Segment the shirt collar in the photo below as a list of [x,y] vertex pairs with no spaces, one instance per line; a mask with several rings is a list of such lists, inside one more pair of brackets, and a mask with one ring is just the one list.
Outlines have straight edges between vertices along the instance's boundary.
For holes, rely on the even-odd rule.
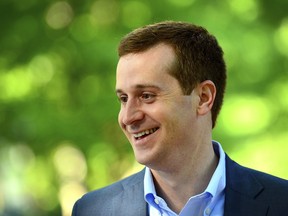
[[[218,196],[220,196],[226,185],[226,173],[225,158],[225,154],[222,148],[220,143],[215,141],[212,141],[213,146],[215,154],[219,157],[219,161],[215,171],[214,172],[210,181],[204,193],[208,192],[212,195],[212,199],[217,199]],[[144,197],[146,201],[150,204],[154,202],[153,197],[157,196],[156,195],[156,192],[154,184],[152,175],[150,170],[147,166],[145,169],[144,182]]]
[[214,198],[221,195],[220,194],[224,189],[226,185],[226,177],[225,158],[225,154],[220,144],[221,143],[215,142],[217,141],[212,141],[215,154],[218,156],[219,160],[218,164],[207,187],[205,191],[209,192],[212,196]]
[[145,169],[144,182],[144,188],[145,200],[148,201],[146,200],[147,194],[151,194],[156,195],[156,192],[154,184],[152,175],[150,170],[147,166]]
[[144,197],[145,201],[149,204],[149,207],[152,206],[157,209],[158,209],[158,211],[162,212],[157,203],[155,202],[156,192],[154,184],[152,175],[150,170],[147,166],[145,169],[144,182]]

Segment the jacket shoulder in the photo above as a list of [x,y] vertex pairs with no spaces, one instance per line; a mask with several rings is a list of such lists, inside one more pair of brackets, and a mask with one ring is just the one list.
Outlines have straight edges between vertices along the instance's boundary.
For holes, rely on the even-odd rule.
[[283,192],[281,191],[288,192],[288,180],[274,176],[270,174],[266,173],[246,167],[242,166],[237,163],[233,161],[227,156],[226,157],[226,171],[227,179],[231,180],[231,184],[233,184],[233,186],[237,186],[236,185],[232,183],[239,183],[239,181],[244,182],[246,186],[250,183],[254,183],[253,186],[259,185],[257,186],[261,187],[262,185],[263,189],[268,190],[274,193],[278,192],[281,193]]
[[[226,210],[232,211],[237,208],[238,209],[241,207],[242,210],[240,212],[245,210],[246,214],[241,214],[244,215],[250,215],[246,212],[253,212],[266,211],[266,208],[270,215],[281,215],[281,212],[288,212],[288,202],[286,198],[288,191],[288,181],[284,179],[259,171],[249,168],[240,165],[233,161],[226,155],[226,178],[225,201]],[[238,211],[237,214],[233,212],[233,215],[241,215]],[[255,215],[261,215],[259,214],[254,214]]]
[[139,182],[143,181],[144,177],[144,170],[142,171],[127,177],[112,184],[97,190],[92,191],[86,194],[81,198],[84,199],[95,199],[100,198],[102,199],[107,196],[111,198],[112,197],[118,194],[132,186],[139,183]]
[[[255,170],[247,168],[246,168],[250,174],[250,175],[254,176],[255,179],[259,181],[259,182],[263,187],[263,196],[269,197],[269,199],[273,200],[278,204],[282,203],[286,205],[288,208],[288,203],[287,199],[282,199],[287,196],[288,192],[288,180],[262,172]],[[259,194],[259,197],[261,197],[261,194]]]
[[112,202],[114,198],[120,196],[124,191],[128,191],[134,187],[143,184],[144,174],[144,170],[123,179],[105,187],[87,193],[80,198],[74,205],[72,215],[74,216],[95,215],[99,215],[99,213],[108,212],[111,208]]

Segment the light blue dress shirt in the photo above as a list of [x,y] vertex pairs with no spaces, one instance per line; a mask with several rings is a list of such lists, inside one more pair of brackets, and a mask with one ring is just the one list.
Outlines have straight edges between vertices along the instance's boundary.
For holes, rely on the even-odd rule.
[[[226,184],[225,154],[221,146],[221,144],[215,141],[212,141],[215,154],[219,157],[219,161],[216,169],[207,187],[203,193],[190,197],[189,199],[179,214],[179,216],[224,216],[224,206],[225,196],[224,191]],[[148,204],[149,214],[151,216],[177,216],[177,214],[170,209],[164,199],[158,196],[157,196],[152,176],[150,169],[146,167],[144,179],[144,198]]]

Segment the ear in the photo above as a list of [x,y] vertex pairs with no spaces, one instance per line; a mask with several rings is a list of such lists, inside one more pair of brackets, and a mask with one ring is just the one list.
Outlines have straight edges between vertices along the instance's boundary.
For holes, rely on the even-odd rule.
[[196,87],[198,91],[199,101],[197,112],[200,115],[204,115],[211,111],[211,110],[213,106],[216,94],[216,87],[214,83],[210,80],[205,80]]

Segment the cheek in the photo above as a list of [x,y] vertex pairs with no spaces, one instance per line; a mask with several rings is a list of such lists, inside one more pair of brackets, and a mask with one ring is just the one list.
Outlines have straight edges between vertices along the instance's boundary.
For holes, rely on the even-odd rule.
[[153,121],[158,122],[162,122],[163,124],[163,119],[165,122],[166,116],[167,111],[166,110],[165,111],[166,107],[162,107],[152,106],[148,107],[150,108],[145,109],[145,114],[146,118],[152,119]]
[[[164,130],[166,134],[168,129],[169,132],[175,123],[175,119],[176,120],[174,115],[175,111],[173,113],[169,106],[161,106],[161,108],[150,109],[149,112],[146,112],[146,115],[150,120],[151,121],[157,125],[160,125]],[[167,135],[168,134],[164,135],[167,136]]]
[[186,128],[191,126],[191,122],[195,121],[194,120],[193,108],[192,110],[191,107],[184,103],[179,103],[179,104],[172,107],[168,110],[165,112],[169,114],[166,115],[166,121],[171,124],[170,127],[178,131],[180,127],[180,130],[185,130]]

